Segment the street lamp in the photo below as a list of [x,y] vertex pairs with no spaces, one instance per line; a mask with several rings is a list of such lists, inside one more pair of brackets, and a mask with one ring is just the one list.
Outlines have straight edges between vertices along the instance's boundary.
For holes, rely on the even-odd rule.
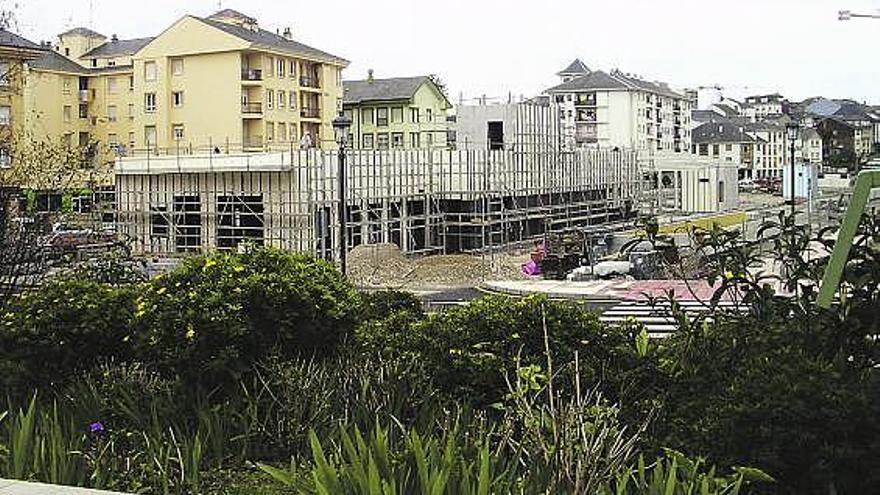
[[880,14],[862,14],[854,13],[848,10],[841,10],[838,17],[839,21],[848,21],[855,18],[859,18],[880,19]]
[[795,156],[796,142],[798,138],[800,129],[799,125],[795,120],[786,125],[787,136],[791,143],[791,155],[790,159],[791,171],[791,213],[793,218],[795,218],[796,212],[796,204],[795,200],[796,194],[796,173]]
[[333,121],[333,125],[336,141],[338,145],[338,191],[339,201],[338,205],[339,227],[339,256],[340,270],[344,276],[346,273],[346,260],[347,252],[346,229],[347,211],[346,202],[346,168],[345,164],[346,160],[345,150],[348,136],[348,131],[352,124],[351,119],[345,116],[344,112],[341,112]]

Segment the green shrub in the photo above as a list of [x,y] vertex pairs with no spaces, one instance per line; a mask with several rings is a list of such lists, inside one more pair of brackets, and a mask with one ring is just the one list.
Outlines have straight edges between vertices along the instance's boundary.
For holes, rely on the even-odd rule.
[[367,321],[382,320],[400,312],[406,313],[416,319],[424,318],[424,314],[421,301],[412,293],[394,290],[370,291],[362,294],[361,301],[362,311],[360,317],[362,322]]
[[215,254],[187,259],[178,269],[153,280],[138,300],[138,347],[160,369],[171,371],[192,382],[212,386],[231,383],[254,363],[268,356],[278,355],[283,358],[305,355],[330,356],[353,331],[358,305],[358,295],[330,263],[305,256],[267,248],[258,248],[244,254]]
[[101,361],[112,359],[125,360],[132,356],[132,347],[130,330],[135,308],[137,286],[115,287],[94,281],[65,277],[47,281],[37,290],[20,295],[10,302],[0,320],[0,384],[5,393],[21,398],[23,393],[29,395],[33,389],[54,386],[98,365]]
[[367,325],[359,331],[359,339],[373,349],[380,348],[387,355],[394,355],[402,359],[424,362],[440,387],[454,397],[481,405],[488,405],[503,399],[507,392],[505,375],[518,366],[541,365],[547,369],[548,351],[554,363],[572,363],[577,352],[584,387],[598,386],[609,400],[616,401],[626,392],[633,403],[652,393],[654,385],[644,380],[655,380],[657,376],[644,370],[656,366],[654,357],[641,357],[636,351],[634,334],[630,329],[610,328],[580,304],[555,302],[537,296],[519,300],[500,296],[483,298],[465,306],[451,309],[423,320],[417,320],[401,315]]

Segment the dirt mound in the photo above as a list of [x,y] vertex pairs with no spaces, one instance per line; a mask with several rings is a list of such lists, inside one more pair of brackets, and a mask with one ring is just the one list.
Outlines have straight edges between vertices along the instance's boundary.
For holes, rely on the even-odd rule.
[[521,273],[520,266],[528,260],[528,253],[502,253],[479,255],[433,255],[414,257],[406,257],[394,244],[379,244],[357,247],[349,253],[348,276],[357,285],[371,287],[389,287],[405,289],[475,287],[487,280],[499,280],[522,279],[527,277]]

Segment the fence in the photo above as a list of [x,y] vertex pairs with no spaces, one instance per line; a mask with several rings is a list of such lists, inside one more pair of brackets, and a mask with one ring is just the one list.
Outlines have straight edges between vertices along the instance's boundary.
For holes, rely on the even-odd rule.
[[170,254],[234,248],[243,242],[272,245],[334,258],[338,253],[340,221],[345,225],[347,249],[362,244],[395,243],[405,252],[472,252],[504,247],[558,230],[606,223],[630,217],[642,187],[636,153],[627,151],[528,152],[424,150],[345,151],[345,214],[341,219],[338,152],[314,150],[293,150],[251,154],[216,153],[120,158],[116,165],[118,231],[133,240],[133,249],[139,253]]

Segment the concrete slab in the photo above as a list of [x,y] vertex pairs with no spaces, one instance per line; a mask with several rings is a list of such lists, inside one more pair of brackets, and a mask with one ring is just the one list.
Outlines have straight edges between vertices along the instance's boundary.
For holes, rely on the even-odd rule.
[[89,489],[78,488],[27,482],[22,481],[6,480],[0,479],[0,495],[125,495],[118,492],[112,492]]

